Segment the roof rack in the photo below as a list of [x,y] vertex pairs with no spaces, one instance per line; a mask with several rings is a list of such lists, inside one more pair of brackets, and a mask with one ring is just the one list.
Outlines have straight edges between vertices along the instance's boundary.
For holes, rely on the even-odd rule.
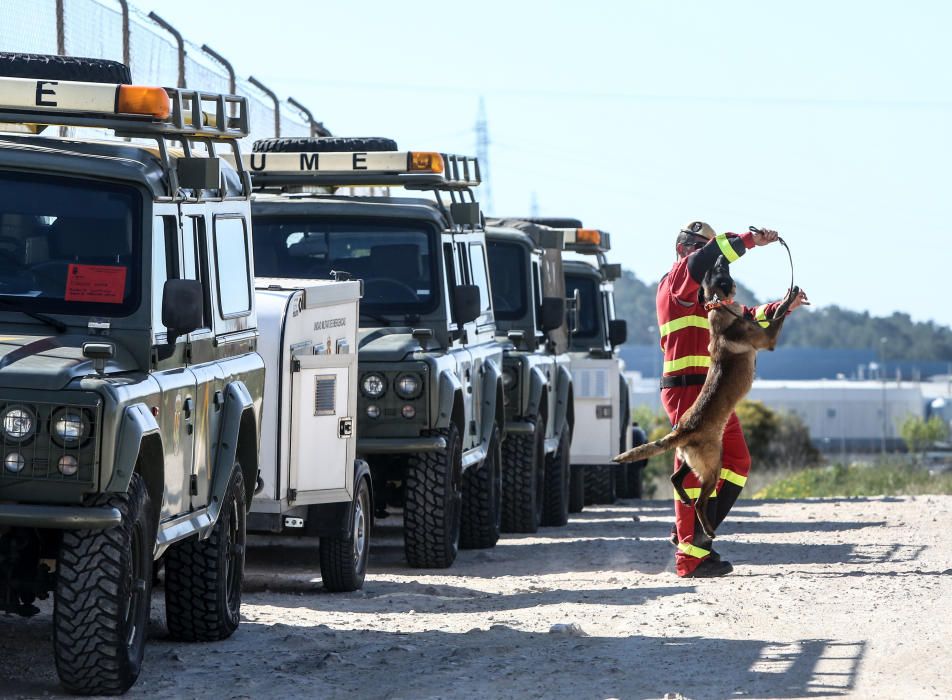
[[397,185],[409,190],[466,190],[480,185],[481,178],[478,160],[472,157],[432,152],[408,151],[366,151],[340,152],[323,151],[319,152],[254,152],[240,156],[244,166],[251,174],[255,188],[264,189],[291,186],[322,185],[331,187]]
[[541,249],[547,249],[564,250],[566,229],[558,228],[540,224],[528,220],[516,219],[490,218],[486,220],[487,226],[516,229],[529,237],[535,247]]
[[[189,137],[218,140],[234,140],[246,137],[249,132],[247,99],[239,96],[211,93],[195,90],[116,84],[22,78],[0,77],[0,123],[20,125],[29,133],[38,133],[50,125],[111,129],[121,136],[160,136]],[[237,116],[228,116],[230,106]]]

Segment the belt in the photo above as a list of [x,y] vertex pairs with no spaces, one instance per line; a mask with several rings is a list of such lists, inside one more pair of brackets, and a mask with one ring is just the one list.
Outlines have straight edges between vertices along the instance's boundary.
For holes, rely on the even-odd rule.
[[696,386],[703,385],[706,379],[706,374],[688,374],[684,375],[668,376],[661,378],[660,386],[662,389],[671,388],[678,388],[690,386]]

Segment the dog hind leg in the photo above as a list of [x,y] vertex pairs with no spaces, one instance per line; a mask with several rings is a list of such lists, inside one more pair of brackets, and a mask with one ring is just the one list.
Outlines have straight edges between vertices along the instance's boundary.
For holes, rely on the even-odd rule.
[[684,489],[683,482],[687,475],[692,471],[690,465],[682,459],[681,466],[670,478],[672,484],[676,493],[683,504],[688,506],[692,505],[692,501]]

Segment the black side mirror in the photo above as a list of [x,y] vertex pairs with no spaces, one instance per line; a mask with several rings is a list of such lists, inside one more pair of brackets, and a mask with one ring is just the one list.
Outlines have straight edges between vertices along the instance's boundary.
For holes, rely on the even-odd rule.
[[612,347],[623,345],[627,340],[627,322],[619,319],[609,321],[608,331],[609,343]]
[[539,324],[542,331],[547,332],[561,327],[565,320],[565,300],[559,297],[544,297],[541,304]]
[[162,303],[162,323],[167,329],[167,339],[169,344],[174,344],[177,338],[191,332],[203,326],[203,289],[200,281],[185,279],[170,279],[165,282]]
[[458,322],[461,325],[476,320],[481,314],[482,308],[481,306],[479,288],[475,285],[459,285],[454,288],[454,304]]

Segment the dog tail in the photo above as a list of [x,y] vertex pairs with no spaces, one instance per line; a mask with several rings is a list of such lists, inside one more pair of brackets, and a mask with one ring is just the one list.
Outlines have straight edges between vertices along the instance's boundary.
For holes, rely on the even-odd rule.
[[683,440],[683,434],[676,429],[657,440],[637,446],[613,458],[613,462],[620,463],[643,460],[678,447]]

